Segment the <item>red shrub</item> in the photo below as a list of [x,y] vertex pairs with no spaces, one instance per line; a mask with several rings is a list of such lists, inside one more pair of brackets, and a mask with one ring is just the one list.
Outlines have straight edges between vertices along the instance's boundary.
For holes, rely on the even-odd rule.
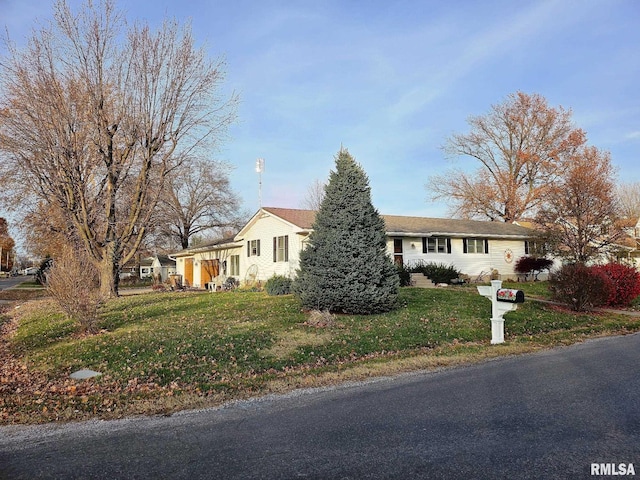
[[634,299],[640,295],[640,274],[635,268],[617,263],[611,263],[607,264],[590,267],[595,271],[608,277],[611,282],[613,287],[608,297],[606,304],[612,306],[629,306]]
[[549,288],[552,294],[554,300],[570,305],[574,311],[582,311],[607,304],[607,301],[610,296],[613,289],[612,283],[609,277],[602,272],[593,269],[580,264],[569,264],[562,267],[551,275],[549,281]]
[[525,279],[529,274],[534,274],[534,279],[536,280],[539,273],[544,270],[548,270],[553,265],[553,261],[543,257],[523,256],[516,261],[514,268],[515,272],[525,275]]

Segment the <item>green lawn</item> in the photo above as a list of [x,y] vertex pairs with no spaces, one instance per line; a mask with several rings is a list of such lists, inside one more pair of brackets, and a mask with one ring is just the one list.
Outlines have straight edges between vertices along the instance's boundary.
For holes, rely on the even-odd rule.
[[[0,371],[0,422],[7,423],[78,419],[94,416],[107,418],[139,413],[158,413],[222,403],[231,399],[396,372],[476,361],[493,356],[521,353],[560,344],[569,344],[591,336],[640,331],[638,318],[607,314],[576,314],[530,300],[505,316],[505,345],[490,345],[490,302],[469,288],[401,289],[401,307],[387,314],[367,316],[336,316],[333,325],[321,328],[309,324],[307,315],[293,296],[271,297],[259,292],[181,293],[155,293],[117,298],[102,307],[99,335],[79,336],[74,325],[48,299],[31,302],[23,307],[17,330],[3,338],[12,360],[19,372]],[[104,373],[101,377],[80,382],[67,379],[70,373],[84,367]],[[530,287],[517,284],[532,296]]]
[[505,288],[518,289],[524,292],[526,297],[537,298],[550,299],[550,293],[548,287],[548,282],[544,281],[538,281],[536,282],[503,282],[503,287]]

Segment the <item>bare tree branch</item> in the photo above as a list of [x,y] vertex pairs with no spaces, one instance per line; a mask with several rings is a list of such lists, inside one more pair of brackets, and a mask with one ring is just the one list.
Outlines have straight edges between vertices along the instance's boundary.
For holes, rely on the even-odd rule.
[[11,49],[7,59],[1,60],[2,80],[0,95],[0,148],[3,158],[0,174],[22,199],[33,198],[33,204],[51,205],[60,210],[100,272],[102,294],[117,295],[118,267],[133,256],[150,228],[166,177],[189,157],[213,147],[224,138],[227,126],[234,120],[237,97],[221,98],[220,90],[224,77],[224,60],[210,61],[202,49],[196,48],[189,26],[181,27],[174,21],[166,21],[156,33],[145,25],[128,26],[112,0],[101,0],[85,4],[75,15],[64,0],[59,0],[54,7],[54,23],[33,35],[26,50]]
[[245,222],[249,216],[239,212],[240,200],[231,188],[228,176],[229,166],[222,162],[200,160],[192,162],[186,162],[174,171],[168,178],[160,200],[155,223],[158,225],[158,234],[165,237],[185,249],[189,247],[191,237],[202,233],[224,230],[237,231]]
[[326,185],[326,181],[322,181],[316,178],[313,183],[308,187],[305,197],[302,204],[303,208],[315,211],[318,211],[322,202],[324,198]]
[[470,218],[481,218],[511,222],[536,212],[544,200],[548,188],[556,182],[558,176],[557,159],[564,141],[574,129],[571,122],[571,112],[563,109],[549,107],[544,97],[518,92],[509,96],[504,103],[494,106],[486,116],[471,117],[468,122],[471,128],[469,133],[452,135],[445,144],[444,151],[450,157],[465,156],[476,160],[480,165],[477,171],[470,175],[454,170],[430,178],[426,186],[433,199],[446,199],[452,206],[452,211],[459,216]]

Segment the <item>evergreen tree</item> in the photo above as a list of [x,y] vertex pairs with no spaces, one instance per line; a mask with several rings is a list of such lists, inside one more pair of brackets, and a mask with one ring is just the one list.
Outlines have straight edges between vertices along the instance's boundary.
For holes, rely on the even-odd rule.
[[336,158],[336,170],[331,172],[322,203],[316,215],[313,230],[309,237],[307,246],[300,254],[300,265],[294,285],[294,290],[305,308],[356,314],[369,314],[388,311],[396,307],[399,283],[397,271],[386,251],[385,223],[372,204],[368,179],[363,169],[345,149],[341,148]]

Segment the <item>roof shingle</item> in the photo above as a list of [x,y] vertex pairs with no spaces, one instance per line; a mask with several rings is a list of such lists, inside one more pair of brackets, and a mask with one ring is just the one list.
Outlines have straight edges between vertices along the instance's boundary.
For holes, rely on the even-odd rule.
[[[508,223],[471,220],[449,219],[391,215],[382,215],[385,222],[387,233],[399,235],[418,234],[422,236],[437,235],[461,236],[506,237],[528,237],[532,236],[532,230],[518,225]],[[269,207],[263,207],[264,210],[283,219],[303,229],[312,229],[316,211],[311,210],[293,209]]]

